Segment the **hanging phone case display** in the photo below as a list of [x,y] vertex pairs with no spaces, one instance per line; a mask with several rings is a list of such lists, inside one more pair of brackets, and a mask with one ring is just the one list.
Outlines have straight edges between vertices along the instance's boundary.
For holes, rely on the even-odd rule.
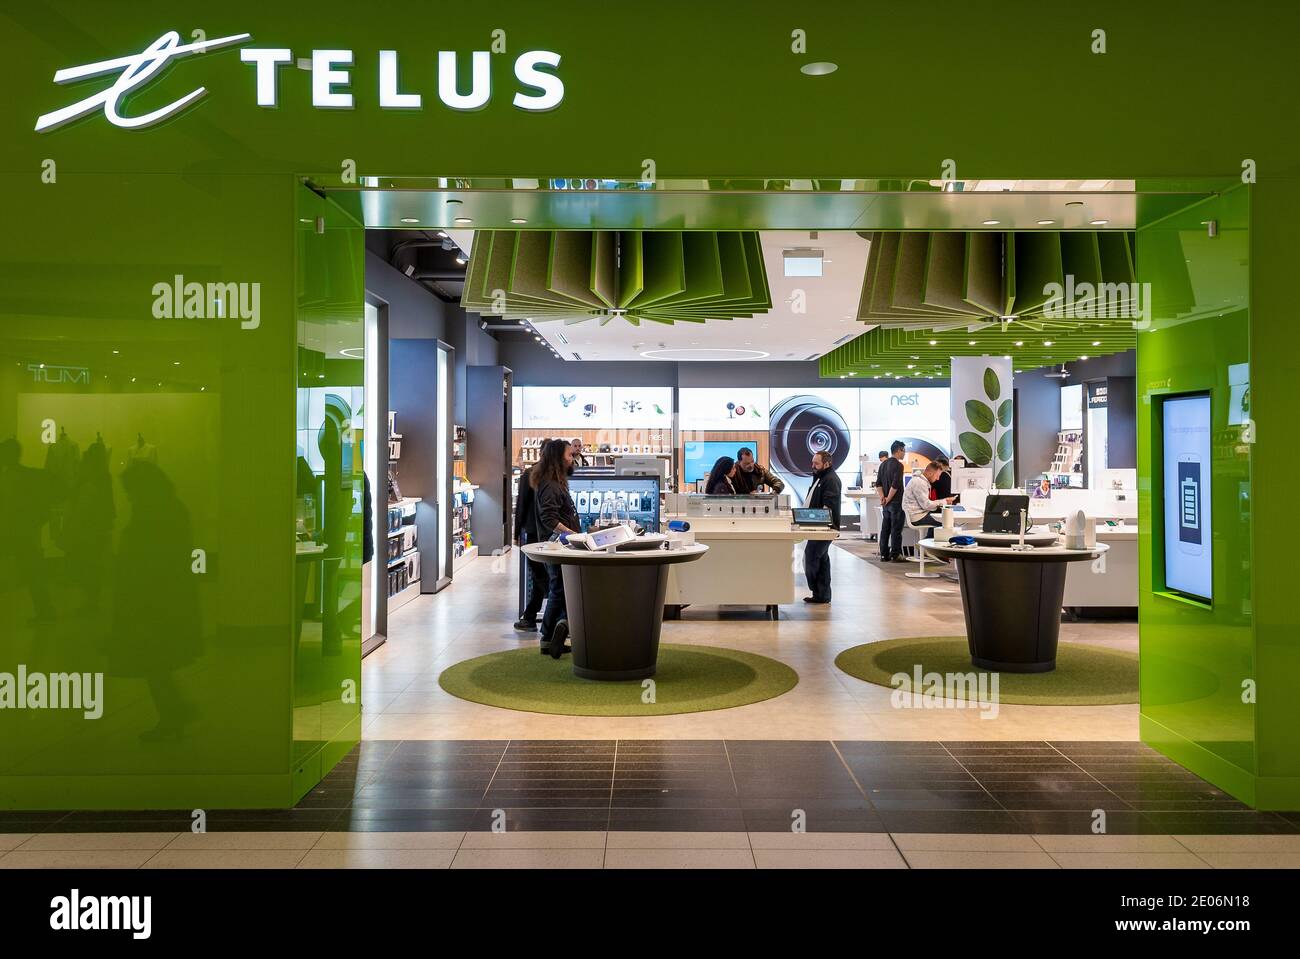
[[390,436],[388,474],[388,497],[386,547],[383,553],[386,565],[388,593],[389,600],[410,589],[408,597],[417,592],[420,579],[419,555],[417,542],[416,509],[419,498],[404,496],[398,480],[402,437],[396,430],[396,412],[388,411]]
[[455,426],[453,442],[453,492],[450,508],[453,571],[477,556],[478,550],[472,538],[472,508],[476,486],[470,482],[467,472],[468,430],[462,426]]

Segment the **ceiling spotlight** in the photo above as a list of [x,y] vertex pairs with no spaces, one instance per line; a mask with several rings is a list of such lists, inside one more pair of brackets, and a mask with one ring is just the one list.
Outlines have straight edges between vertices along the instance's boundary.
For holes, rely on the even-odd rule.
[[464,265],[468,262],[464,256],[458,256],[455,258],[458,265]]
[[977,341],[973,340],[969,341],[968,340],[968,345],[972,346],[976,346]]
[[400,217],[400,222],[407,224],[414,224],[420,222],[418,218],[414,217]]
[[1052,346],[1054,341],[1053,341],[1047,340],[1049,341],[1044,341],[1043,344],[1046,347],[1050,347]]
[[1093,341],[1091,345],[1095,347],[1101,345],[1101,341]]
[[440,238],[446,238],[449,236],[445,231],[439,230],[434,234]]
[[471,218],[467,217],[455,217],[454,222],[461,224],[467,224],[473,222]]
[[819,76],[828,75],[834,72],[838,69],[838,65],[832,62],[812,62],[805,64],[800,67],[800,72],[805,75],[814,76]]
[[1051,219],[1041,219],[1037,221],[1037,225],[1052,225],[1055,221]]
[[934,339],[929,340],[929,345],[933,346],[937,345],[938,341]]
[[1023,341],[1015,341],[1014,346],[1019,347],[1023,346]]
[[511,218],[510,222],[514,224],[523,224],[527,223],[527,219],[520,217],[514,217],[516,218]]
[[1082,355],[1079,360],[1087,360],[1089,357],[1086,355]]
[[1090,221],[1090,225],[1097,226],[1102,226],[1107,225],[1109,221],[1106,219],[1097,219]]
[[915,364],[907,364],[907,369],[912,370],[910,369],[914,369]]
[[983,225],[988,226],[999,225],[1001,221],[994,219],[987,219],[983,221]]

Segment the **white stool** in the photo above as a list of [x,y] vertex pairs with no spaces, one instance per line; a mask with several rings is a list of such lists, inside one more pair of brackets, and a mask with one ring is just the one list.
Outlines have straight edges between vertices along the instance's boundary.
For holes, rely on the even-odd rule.
[[933,531],[938,528],[925,525],[915,525],[904,511],[904,516],[907,529],[915,532],[918,545],[915,558],[919,563],[919,571],[906,573],[905,577],[909,578],[928,579],[939,578],[939,574],[926,571],[926,552],[924,548],[919,546],[921,540],[933,535]]

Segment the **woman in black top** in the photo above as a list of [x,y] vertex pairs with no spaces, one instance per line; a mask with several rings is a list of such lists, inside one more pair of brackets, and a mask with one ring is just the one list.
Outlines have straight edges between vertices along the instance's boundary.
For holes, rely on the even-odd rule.
[[951,467],[948,459],[942,455],[934,459],[940,468],[940,472],[932,486],[930,498],[934,500],[943,500],[952,495],[951,489],[952,485]]
[[732,481],[736,472],[736,463],[731,457],[723,456],[716,461],[706,484],[706,495],[735,495],[736,491]]
[[[568,488],[568,477],[574,467],[572,447],[567,441],[549,440],[542,448],[540,460],[529,471],[529,482],[535,494],[534,509],[539,532],[546,536],[580,532],[580,521]],[[548,584],[547,601],[541,628],[541,652],[557,659],[571,648],[564,644],[568,634],[562,568],[559,564],[547,564]]]

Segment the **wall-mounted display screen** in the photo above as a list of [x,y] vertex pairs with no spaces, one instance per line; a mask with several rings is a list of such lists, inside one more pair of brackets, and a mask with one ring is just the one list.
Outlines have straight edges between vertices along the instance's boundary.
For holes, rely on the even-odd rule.
[[755,451],[759,448],[756,439],[744,440],[710,441],[689,441],[684,444],[683,469],[683,479],[688,484],[707,479],[716,460],[724,455],[735,459],[738,449],[745,447]]
[[658,532],[660,515],[660,484],[656,478],[625,477],[605,478],[590,478],[574,477],[569,479],[569,490],[575,504],[583,532],[588,531],[600,518],[602,507],[622,506],[628,517],[650,532]]
[[1167,589],[1208,603],[1212,601],[1211,472],[1211,401],[1208,393],[1166,399],[1163,403],[1164,582]]

